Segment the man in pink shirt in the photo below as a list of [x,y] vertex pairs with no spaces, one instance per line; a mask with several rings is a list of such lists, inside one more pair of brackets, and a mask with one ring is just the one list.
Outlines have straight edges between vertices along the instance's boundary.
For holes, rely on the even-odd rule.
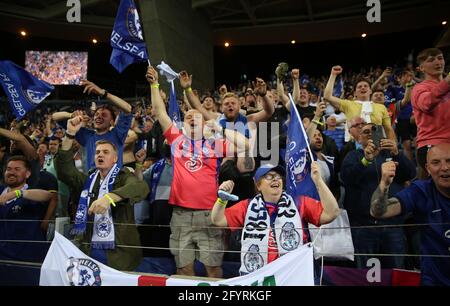
[[[171,234],[169,244],[177,266],[177,274],[194,276],[194,262],[196,258],[205,265],[208,277],[221,278],[223,273],[221,268],[223,253],[218,251],[223,250],[223,233],[221,229],[211,228],[212,224],[210,216],[211,210],[217,197],[218,183],[218,175],[221,159],[229,154],[234,154],[231,150],[235,147],[239,156],[249,150],[248,140],[242,135],[235,131],[224,129],[213,121],[206,123],[201,113],[196,110],[190,110],[185,113],[182,131],[175,126],[168,115],[159,90],[158,75],[154,68],[150,66],[147,71],[146,77],[151,85],[151,97],[153,109],[162,128],[163,134],[171,148],[174,171],[169,200],[169,204],[174,205],[171,222]],[[206,139],[203,132],[206,126],[214,136]]]
[[426,155],[429,147],[443,143],[450,143],[450,74],[443,78],[445,63],[442,51],[436,48],[429,48],[420,52],[417,58],[420,70],[425,76],[425,80],[414,87],[412,91],[411,98],[415,120],[418,128],[417,139],[417,160],[420,167],[419,178],[425,178],[427,173],[425,169]]

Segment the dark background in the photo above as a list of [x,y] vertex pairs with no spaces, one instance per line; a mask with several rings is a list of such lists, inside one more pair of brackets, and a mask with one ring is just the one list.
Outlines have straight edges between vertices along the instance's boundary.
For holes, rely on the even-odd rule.
[[[339,64],[344,67],[344,72],[358,71],[362,68],[394,66],[404,67],[408,53],[413,52],[414,58],[420,50],[433,46],[443,30],[441,26],[406,32],[376,36],[359,37],[353,39],[329,41],[316,43],[303,43],[276,45],[214,47],[214,55],[215,83],[218,88],[221,84],[234,85],[253,79],[257,76],[270,79],[277,64],[282,61],[287,62],[291,68],[300,68],[302,74],[313,76],[328,75],[331,66]],[[143,63],[131,65],[120,75],[109,63],[111,48],[108,43],[77,42],[77,41],[43,38],[30,36],[22,37],[18,34],[0,32],[1,41],[0,52],[0,60],[8,59],[23,67],[26,50],[81,51],[88,51],[88,78],[118,95],[124,97],[132,97],[146,95],[148,91],[144,77],[147,65]],[[82,92],[78,86],[58,86],[57,90],[48,99],[79,99],[83,97]]]

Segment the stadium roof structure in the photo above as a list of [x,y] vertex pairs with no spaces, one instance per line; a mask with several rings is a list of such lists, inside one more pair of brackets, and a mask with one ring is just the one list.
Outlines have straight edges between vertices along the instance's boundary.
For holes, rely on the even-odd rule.
[[[223,45],[224,41],[229,41],[235,45],[285,44],[294,39],[298,42],[322,41],[357,37],[364,33],[374,35],[411,30],[437,25],[447,18],[450,10],[450,1],[444,0],[381,0],[381,22],[369,23],[365,17],[370,7],[367,0],[180,0],[190,2],[191,7],[206,17],[211,27],[215,45]],[[66,18],[67,8],[65,0],[0,0],[0,26],[4,31],[17,32],[20,27],[32,29],[34,34],[54,38],[77,40],[91,39],[93,31],[101,39],[108,40],[118,6],[119,0],[81,0],[82,16],[82,23],[67,23]]]

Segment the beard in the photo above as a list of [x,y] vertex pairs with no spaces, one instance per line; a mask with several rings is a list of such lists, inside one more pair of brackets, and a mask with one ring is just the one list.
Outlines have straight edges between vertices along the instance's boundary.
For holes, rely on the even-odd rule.
[[311,148],[312,150],[317,153],[317,152],[321,152],[323,145],[317,146],[313,144],[312,143]]
[[5,179],[5,183],[8,187],[13,188],[19,187],[25,183],[25,180],[20,180],[15,176],[11,177],[12,178],[6,177]]

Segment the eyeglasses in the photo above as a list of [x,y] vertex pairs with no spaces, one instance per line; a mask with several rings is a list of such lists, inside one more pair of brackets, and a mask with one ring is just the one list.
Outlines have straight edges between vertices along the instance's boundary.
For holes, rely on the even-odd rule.
[[263,176],[264,178],[265,179],[270,181],[276,179],[274,180],[278,180],[282,179],[281,175],[277,173],[273,174],[272,173],[268,173]]
[[367,135],[371,134],[376,131],[376,127],[374,126],[370,129],[366,129],[361,131],[361,133]]

